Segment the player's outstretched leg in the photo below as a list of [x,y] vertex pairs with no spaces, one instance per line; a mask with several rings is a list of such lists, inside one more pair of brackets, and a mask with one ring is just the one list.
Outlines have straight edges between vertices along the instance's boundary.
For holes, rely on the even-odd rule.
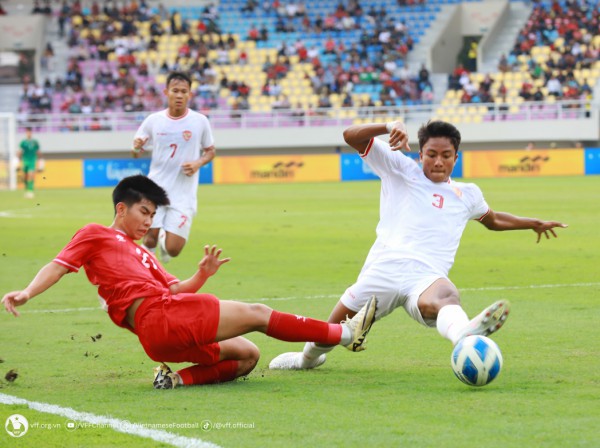
[[[326,354],[336,346],[324,346],[310,342],[305,345],[303,352],[289,352],[279,355],[270,362],[269,368],[273,370],[298,370],[315,368],[323,364],[326,360]],[[375,316],[377,301],[376,297],[371,297],[362,309],[351,319],[345,323],[352,328],[355,335],[354,341],[346,346],[349,350],[356,351],[361,351],[366,348],[364,345],[365,338],[371,327]]]
[[510,302],[506,300],[499,300],[485,309],[478,315],[472,319],[460,333],[458,340],[470,335],[476,335],[487,336],[495,332],[502,327],[506,320],[510,311]]
[[179,378],[177,374],[173,373],[171,369],[165,363],[161,363],[158,367],[154,368],[154,380],[153,384],[155,389],[174,389],[179,383]]
[[171,259],[171,257],[168,252],[166,248],[166,232],[162,227],[159,231],[158,238],[158,242],[157,246],[158,246],[160,250],[160,254],[161,262],[164,263],[168,263]]

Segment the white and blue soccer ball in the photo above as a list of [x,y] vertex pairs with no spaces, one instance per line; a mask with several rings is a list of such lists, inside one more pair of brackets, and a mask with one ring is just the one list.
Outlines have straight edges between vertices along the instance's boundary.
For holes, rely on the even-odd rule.
[[503,360],[501,352],[497,344],[488,337],[477,335],[471,335],[460,340],[454,348],[451,358],[451,366],[457,378],[466,384],[472,386],[483,386],[488,384],[496,378],[501,371]]

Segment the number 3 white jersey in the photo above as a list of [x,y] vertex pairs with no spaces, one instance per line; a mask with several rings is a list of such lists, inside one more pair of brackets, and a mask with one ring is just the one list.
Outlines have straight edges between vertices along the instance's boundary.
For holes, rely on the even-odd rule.
[[197,191],[199,180],[199,170],[192,176],[185,175],[182,169],[182,164],[199,159],[203,149],[214,145],[214,140],[207,117],[190,109],[182,116],[177,118],[171,117],[167,109],[151,114],[143,121],[134,138],[149,138],[143,150],[152,150],[150,169],[148,176],[167,191],[172,207],[185,211],[189,210],[195,215],[197,208]]
[[372,250],[378,251],[378,259],[413,259],[421,261],[446,277],[453,264],[462,234],[468,221],[472,219],[482,219],[490,210],[480,189],[474,184],[451,181],[440,183],[434,183],[426,177],[418,163],[398,151],[392,151],[387,143],[375,137],[361,156],[381,179],[380,208],[380,220],[376,229],[377,239]]

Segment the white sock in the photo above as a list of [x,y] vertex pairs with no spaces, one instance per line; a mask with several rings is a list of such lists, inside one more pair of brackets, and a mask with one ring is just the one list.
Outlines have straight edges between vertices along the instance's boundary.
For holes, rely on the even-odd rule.
[[351,343],[353,339],[353,335],[352,332],[348,326],[344,324],[342,324],[342,332],[341,339],[339,345],[347,345]]
[[449,340],[454,344],[457,343],[462,329],[469,323],[469,318],[460,305],[447,305],[442,307],[438,313],[436,325],[437,329],[441,336]]
[[312,367],[317,359],[323,354],[330,352],[336,346],[318,346],[312,342],[307,342],[303,350],[302,362],[301,367],[304,368],[308,368]]
[[159,246],[160,244],[160,249],[161,249],[163,253],[168,253],[166,249],[166,239],[160,239],[159,237],[158,244]]

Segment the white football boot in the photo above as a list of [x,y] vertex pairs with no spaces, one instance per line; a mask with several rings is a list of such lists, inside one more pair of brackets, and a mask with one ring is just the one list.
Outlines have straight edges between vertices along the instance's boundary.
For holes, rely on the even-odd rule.
[[353,338],[351,342],[344,346],[351,351],[361,351],[365,350],[364,343],[367,335],[370,330],[375,318],[377,304],[377,300],[375,296],[371,296],[368,300],[366,304],[362,307],[354,317],[346,321],[342,321],[341,324],[350,328]]
[[510,302],[506,300],[499,300],[485,309],[478,315],[472,319],[470,321],[461,332],[460,337],[456,340],[460,340],[466,336],[475,335],[487,336],[495,332],[502,327],[506,320],[510,311]]
[[326,360],[326,354],[321,355],[312,361],[312,362],[305,358],[303,352],[289,352],[276,356],[269,364],[269,369],[274,370],[294,370],[313,369],[323,364]]
[[154,378],[153,385],[155,389],[174,389],[179,383],[179,376],[172,371],[165,363],[161,363],[158,367],[154,368]]

